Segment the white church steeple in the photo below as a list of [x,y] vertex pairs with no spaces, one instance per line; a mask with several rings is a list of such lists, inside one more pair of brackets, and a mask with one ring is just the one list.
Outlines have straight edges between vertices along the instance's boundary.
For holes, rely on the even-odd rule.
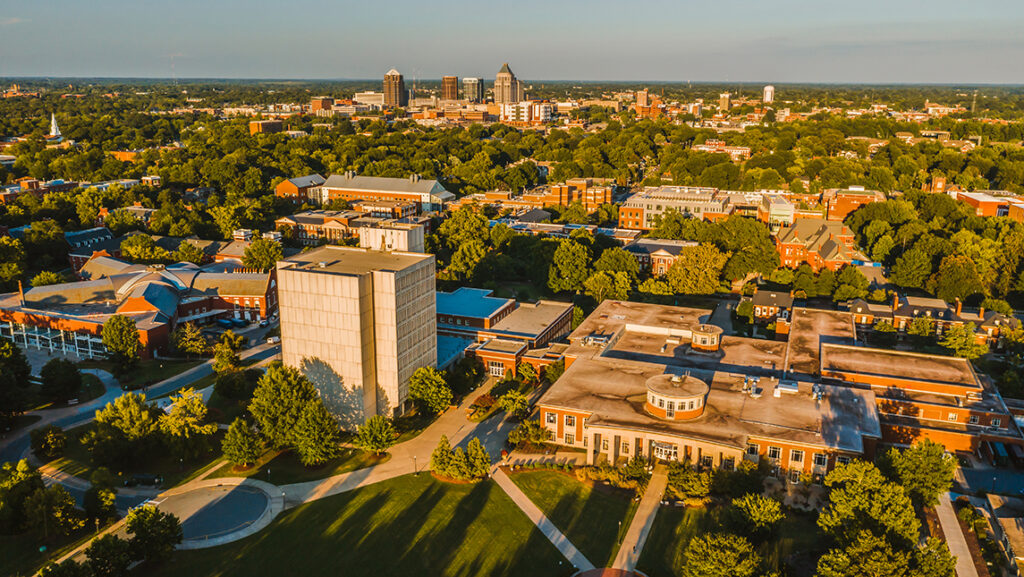
[[51,125],[49,137],[53,138],[58,138],[62,136],[55,117],[55,114],[51,113]]

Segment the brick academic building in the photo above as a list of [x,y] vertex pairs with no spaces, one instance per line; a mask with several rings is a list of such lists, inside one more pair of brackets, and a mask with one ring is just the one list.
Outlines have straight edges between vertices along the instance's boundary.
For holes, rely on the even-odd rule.
[[878,442],[905,445],[925,437],[944,444],[949,451],[978,451],[983,443],[1001,443],[1016,452],[1024,440],[1001,396],[962,359],[867,348],[858,342],[851,313],[794,308],[790,334],[784,342],[723,335],[722,329],[708,323],[712,311],[707,310],[606,300],[571,334],[564,354],[566,372],[538,401],[541,422],[556,444],[585,448],[588,462],[619,462],[637,455],[665,460],[688,460],[701,466],[732,468],[741,460],[768,461],[775,474],[796,480],[802,472],[820,477],[838,463],[857,457],[873,458]]

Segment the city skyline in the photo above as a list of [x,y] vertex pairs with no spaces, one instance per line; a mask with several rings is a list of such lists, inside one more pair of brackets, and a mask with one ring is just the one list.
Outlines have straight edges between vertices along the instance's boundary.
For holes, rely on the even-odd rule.
[[602,0],[581,11],[579,2],[565,2],[539,13],[530,0],[501,17],[462,0],[429,7],[403,1],[389,16],[389,41],[371,51],[365,48],[378,41],[379,14],[366,6],[324,3],[320,0],[301,0],[293,12],[240,10],[236,0],[207,5],[189,0],[171,5],[139,7],[121,0],[110,0],[102,10],[63,1],[5,9],[0,25],[6,48],[0,56],[0,77],[239,78],[307,79],[379,79],[387,69],[398,68],[409,81],[453,75],[491,79],[506,60],[526,83],[553,80],[608,81],[835,83],[1018,84],[1024,77],[1007,75],[1005,64],[1024,58],[1024,40],[1016,32],[1024,21],[1024,6],[1005,0],[989,0],[965,5],[943,0],[930,4],[927,13],[911,3],[867,0],[855,6],[822,8],[802,0],[787,0],[769,6],[737,4],[726,16],[712,7],[687,3],[660,3],[643,13],[623,13]]

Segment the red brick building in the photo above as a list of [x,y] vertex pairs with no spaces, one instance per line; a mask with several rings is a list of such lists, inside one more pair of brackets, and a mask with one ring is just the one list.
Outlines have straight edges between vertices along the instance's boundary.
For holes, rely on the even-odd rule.
[[836,271],[846,265],[858,262],[869,262],[868,258],[857,249],[854,234],[847,226],[840,222],[808,218],[794,220],[793,225],[781,229],[776,238],[776,247],[779,253],[782,266],[796,268],[806,262],[816,271],[826,268]]
[[847,216],[862,206],[875,202],[881,202],[886,200],[885,195],[878,191],[867,190],[860,186],[852,186],[847,189],[834,189],[826,190],[822,196],[822,202],[827,208],[827,219],[831,221],[844,221]]

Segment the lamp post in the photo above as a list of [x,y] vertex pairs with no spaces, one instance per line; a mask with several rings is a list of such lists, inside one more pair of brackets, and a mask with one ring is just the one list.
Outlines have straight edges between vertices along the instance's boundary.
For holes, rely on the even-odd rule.
[[418,476],[417,456],[413,454],[414,464],[414,476]]

